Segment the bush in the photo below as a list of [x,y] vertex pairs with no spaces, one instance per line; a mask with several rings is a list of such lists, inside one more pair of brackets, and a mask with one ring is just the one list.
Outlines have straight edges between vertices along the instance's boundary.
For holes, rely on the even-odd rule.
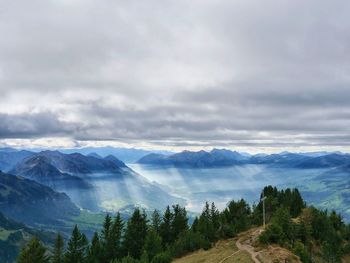
[[308,253],[306,248],[305,248],[304,244],[297,240],[294,246],[293,251],[295,255],[299,256],[300,260],[304,263],[311,263],[311,259]]
[[281,244],[283,243],[284,235],[281,227],[277,224],[273,224],[270,224],[265,231],[261,234],[259,238],[260,242],[265,243],[263,244],[272,243],[276,243]]
[[208,250],[211,246],[211,245],[209,241],[205,239],[205,237],[201,234],[197,232],[196,233],[190,230],[187,231],[182,233],[172,247],[172,254],[174,257],[178,257],[183,255],[189,252],[193,252],[194,251],[202,248]]
[[163,253],[159,253],[152,259],[151,263],[170,263],[172,260],[172,258],[169,252],[161,252]]

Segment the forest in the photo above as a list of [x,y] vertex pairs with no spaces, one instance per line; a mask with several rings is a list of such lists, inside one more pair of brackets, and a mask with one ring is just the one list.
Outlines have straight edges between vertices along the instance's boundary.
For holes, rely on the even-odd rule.
[[291,250],[305,263],[318,262],[341,262],[342,257],[350,252],[350,226],[344,223],[341,216],[334,211],[320,210],[305,203],[298,189],[289,189],[279,190],[275,187],[267,186],[262,191],[259,203],[251,206],[243,199],[237,201],[231,200],[225,209],[219,211],[214,203],[205,203],[202,213],[190,221],[186,208],[179,205],[168,206],[162,214],[156,210],[149,216],[139,208],[135,208],[131,216],[127,221],[123,221],[119,213],[114,216],[106,215],[102,228],[99,233],[96,232],[90,240],[75,226],[69,239],[66,243],[61,234],[57,233],[56,241],[53,247],[47,247],[37,238],[33,238],[21,251],[17,259],[17,263],[168,263],[174,259],[199,249],[210,249],[218,240],[232,238],[238,234],[255,226],[261,226],[263,222],[263,196],[265,203],[267,226],[260,236],[258,241],[263,245],[274,243]]

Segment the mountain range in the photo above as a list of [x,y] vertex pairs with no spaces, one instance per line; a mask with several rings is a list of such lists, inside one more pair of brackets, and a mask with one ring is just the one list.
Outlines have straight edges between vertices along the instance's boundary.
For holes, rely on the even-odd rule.
[[53,224],[60,225],[61,221],[79,214],[79,209],[70,199],[65,193],[60,193],[56,192],[50,188],[34,181],[17,176],[0,172],[0,212],[9,217],[21,222],[34,226],[44,224]]
[[[114,156],[110,155],[103,157],[95,155],[85,155],[78,153],[65,154],[58,151],[46,151],[48,150],[37,153],[32,153],[17,162],[8,172],[37,182],[50,187],[56,191],[66,193],[76,205],[82,208],[97,212],[102,211],[114,211],[130,205],[140,205],[146,208],[158,208],[162,207],[170,201],[183,203],[182,199],[174,197],[157,185],[147,180],[143,177],[135,172]],[[18,154],[14,150],[11,154]]]
[[324,168],[337,167],[341,166],[345,168],[350,165],[350,155],[336,152],[332,153],[327,152],[314,154],[310,153],[296,153],[284,152],[277,154],[261,154],[251,155],[251,156],[234,151],[223,149],[214,149],[209,152],[201,150],[197,152],[185,151],[170,155],[154,154],[154,153],[146,155],[137,161],[137,163],[142,164],[158,166],[170,166],[179,167],[200,168],[223,167],[248,164],[263,164],[276,167],[282,167],[308,169],[317,168]]
[[125,163],[133,163],[135,162],[144,156],[151,153],[157,153],[167,155],[172,154],[172,152],[168,151],[161,151],[153,150],[151,151],[142,149],[130,148],[112,147],[108,146],[106,147],[88,147],[68,149],[61,149],[60,151],[67,154],[72,153],[80,153],[86,155],[92,155],[95,157],[99,156],[101,157],[105,157],[109,155],[111,155],[124,162]]
[[207,152],[203,150],[197,152],[185,151],[167,156],[160,154],[150,154],[145,156],[140,159],[137,163],[143,164],[162,165],[170,165],[180,167],[208,167],[229,166],[243,163],[249,159],[248,157],[241,154],[235,151],[224,150],[214,149],[213,151]]

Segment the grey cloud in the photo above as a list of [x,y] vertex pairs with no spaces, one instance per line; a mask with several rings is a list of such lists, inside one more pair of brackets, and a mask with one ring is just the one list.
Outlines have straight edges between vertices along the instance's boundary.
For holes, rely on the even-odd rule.
[[71,124],[60,121],[56,115],[52,113],[48,112],[44,112],[40,113],[18,114],[0,114],[0,139],[9,138],[30,138],[44,136],[60,136],[64,135],[69,136],[69,134],[73,132],[75,128]]
[[350,45],[350,21],[348,14],[350,3],[344,0],[327,1],[231,1],[227,0],[161,1],[63,1],[15,1],[0,4],[0,53],[0,138],[34,138],[58,136],[75,140],[114,140],[128,143],[147,142],[177,146],[261,146],[281,148],[291,145],[297,146],[330,145],[346,146],[350,132],[350,109],[348,101],[350,97]]

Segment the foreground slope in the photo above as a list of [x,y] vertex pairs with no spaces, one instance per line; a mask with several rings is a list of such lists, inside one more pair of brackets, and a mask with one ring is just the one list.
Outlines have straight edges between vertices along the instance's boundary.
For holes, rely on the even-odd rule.
[[264,246],[260,246],[258,240],[259,235],[262,231],[262,228],[254,228],[242,233],[236,238],[218,241],[214,247],[206,251],[204,250],[200,250],[173,261],[175,263],[209,263],[214,262],[221,263],[225,262],[226,263],[272,263],[278,262],[301,263],[300,259],[290,251],[277,245]]

